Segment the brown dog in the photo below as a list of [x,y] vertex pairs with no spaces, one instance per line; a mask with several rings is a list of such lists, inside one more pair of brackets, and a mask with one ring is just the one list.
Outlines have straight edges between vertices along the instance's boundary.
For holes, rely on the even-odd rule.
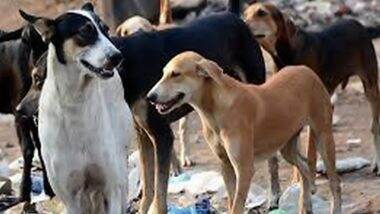
[[[246,23],[249,25],[253,33],[260,43],[273,57],[279,69],[287,65],[295,65],[302,64],[308,66],[317,73],[331,95],[339,84],[344,88],[348,82],[350,76],[357,75],[361,80],[363,84],[366,96],[370,104],[372,112],[372,130],[375,147],[375,155],[373,167],[373,171],[380,176],[380,127],[379,123],[380,105],[378,82],[378,69],[375,51],[371,40],[376,36],[371,35],[367,29],[357,21],[351,20],[347,20],[339,21],[331,26],[319,32],[307,32],[299,28],[276,7],[269,3],[256,3],[247,8],[244,15]],[[308,151],[310,166],[314,171],[316,159],[315,143],[310,141]]]
[[341,213],[341,197],[340,180],[335,171],[335,145],[332,133],[332,107],[329,100],[329,95],[319,78],[308,68],[304,66],[294,66],[285,68],[264,84],[260,86],[249,85],[239,82],[224,74],[221,68],[215,63],[205,59],[195,52],[186,52],[176,56],[165,66],[163,77],[151,90],[148,94],[148,99],[155,104],[157,109],[160,113],[165,114],[185,103],[189,103],[201,117],[204,135],[211,148],[220,159],[222,164],[222,172],[228,193],[230,213],[239,214],[244,213],[244,205],[254,171],[253,163],[270,158],[279,150],[285,159],[300,170],[302,177],[302,196],[300,200],[300,213],[312,213],[311,194],[311,173],[306,162],[298,151],[296,137],[303,126],[310,125],[314,137],[318,138],[317,148],[328,169],[328,174],[333,198],[332,213]]

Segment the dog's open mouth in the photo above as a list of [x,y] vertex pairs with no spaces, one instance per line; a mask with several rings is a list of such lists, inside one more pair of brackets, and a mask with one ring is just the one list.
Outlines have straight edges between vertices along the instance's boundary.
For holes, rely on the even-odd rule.
[[180,93],[172,99],[166,102],[155,102],[154,104],[159,113],[162,114],[169,113],[172,108],[184,98],[185,94],[184,93]]
[[81,62],[85,68],[86,67],[89,70],[93,72],[100,77],[105,79],[108,78],[112,77],[114,74],[113,68],[97,68],[91,65],[91,64],[84,60],[81,60]]
[[266,37],[266,35],[264,34],[255,34],[254,37],[258,39],[261,39]]

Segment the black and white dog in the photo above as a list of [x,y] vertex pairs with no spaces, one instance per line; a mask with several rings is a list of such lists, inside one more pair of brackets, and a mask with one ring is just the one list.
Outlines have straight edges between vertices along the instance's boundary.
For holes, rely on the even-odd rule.
[[124,100],[124,93],[119,74],[115,70],[122,60],[121,52],[111,42],[108,36],[108,29],[94,13],[92,4],[85,4],[81,10],[69,11],[54,19],[33,16],[20,11],[24,19],[31,23],[49,44],[47,60],[47,75],[41,93],[39,104],[39,120],[38,131],[42,148],[42,153],[49,179],[54,191],[64,203],[68,213],[124,213],[127,193],[127,148],[134,136],[131,112]]

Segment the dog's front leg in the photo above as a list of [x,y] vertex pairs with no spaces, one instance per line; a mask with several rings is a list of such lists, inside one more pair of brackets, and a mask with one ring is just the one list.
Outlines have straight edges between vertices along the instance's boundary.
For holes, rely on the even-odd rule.
[[[234,198],[232,207],[230,211],[231,214],[240,214],[244,213],[245,203],[250,186],[252,178],[254,174],[254,161],[253,147],[249,146],[248,147],[245,145],[250,145],[254,141],[249,138],[245,139],[243,138],[242,140],[238,139],[239,140],[226,140],[225,146],[228,157],[233,166],[235,172],[236,182],[236,186]],[[248,142],[250,143],[243,143]]]
[[32,184],[31,175],[32,162],[35,148],[30,134],[30,125],[28,124],[33,121],[20,117],[23,115],[16,115],[15,122],[17,134],[22,152],[24,162],[23,169],[22,178],[20,186],[20,202],[30,202],[30,196]]
[[279,205],[279,201],[281,194],[281,190],[279,180],[279,173],[278,171],[279,167],[278,158],[276,155],[268,160],[268,167],[270,175],[270,184],[271,196],[269,204],[269,210],[277,209]]
[[169,124],[157,118],[149,121],[149,125],[152,131],[150,137],[154,143],[155,149],[155,189],[153,201],[149,209],[148,213],[157,214],[167,214],[167,193],[169,174],[174,137],[171,129]]
[[150,205],[153,200],[154,192],[154,149],[153,145],[144,129],[135,122],[135,124],[137,135],[137,139],[140,156],[140,162],[142,171],[141,173],[142,193],[142,197],[140,205],[139,213],[143,214],[147,213]]
[[43,175],[43,180],[44,190],[47,195],[51,198],[53,198],[55,195],[54,191],[53,191],[48,178],[44,160],[43,161],[41,150],[41,145],[38,134],[38,127],[34,124],[32,125],[31,126],[31,131],[35,147],[37,150],[39,158],[41,163]]

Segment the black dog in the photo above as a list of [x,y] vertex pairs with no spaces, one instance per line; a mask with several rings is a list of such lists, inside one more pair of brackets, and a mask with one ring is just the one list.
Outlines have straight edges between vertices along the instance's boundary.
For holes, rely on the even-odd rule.
[[[187,114],[192,109],[187,106],[180,108],[175,112],[166,116],[159,115],[153,106],[149,105],[145,97],[150,88],[161,78],[164,65],[173,57],[181,52],[190,50],[197,52],[221,65],[225,71],[234,76],[237,74],[232,71],[239,66],[244,73],[247,81],[251,83],[260,84],[265,81],[265,67],[259,46],[252,36],[247,26],[237,15],[227,12],[223,12],[200,19],[181,27],[150,33],[138,33],[126,38],[114,38],[115,45],[122,51],[125,61],[121,66],[120,73],[125,90],[125,97],[134,114],[139,135],[139,147],[141,156],[143,172],[142,178],[143,182],[143,196],[140,208],[140,213],[146,213],[151,203],[153,209],[159,213],[166,213],[166,207],[167,185],[173,141],[173,134],[170,128],[170,123]],[[238,0],[230,2],[234,11],[239,11]]]
[[0,36],[0,51],[1,55],[0,60],[0,113],[10,113],[15,115],[15,121],[17,134],[22,151],[24,163],[22,178],[20,188],[20,197],[10,201],[9,198],[1,199],[0,210],[5,209],[19,202],[30,202],[31,182],[30,171],[31,171],[34,146],[31,133],[36,133],[36,128],[30,120],[26,120],[22,112],[17,111],[16,107],[21,100],[27,93],[32,83],[31,72],[38,59],[46,51],[47,46],[42,40],[40,36],[30,24],[11,32],[3,32]]

